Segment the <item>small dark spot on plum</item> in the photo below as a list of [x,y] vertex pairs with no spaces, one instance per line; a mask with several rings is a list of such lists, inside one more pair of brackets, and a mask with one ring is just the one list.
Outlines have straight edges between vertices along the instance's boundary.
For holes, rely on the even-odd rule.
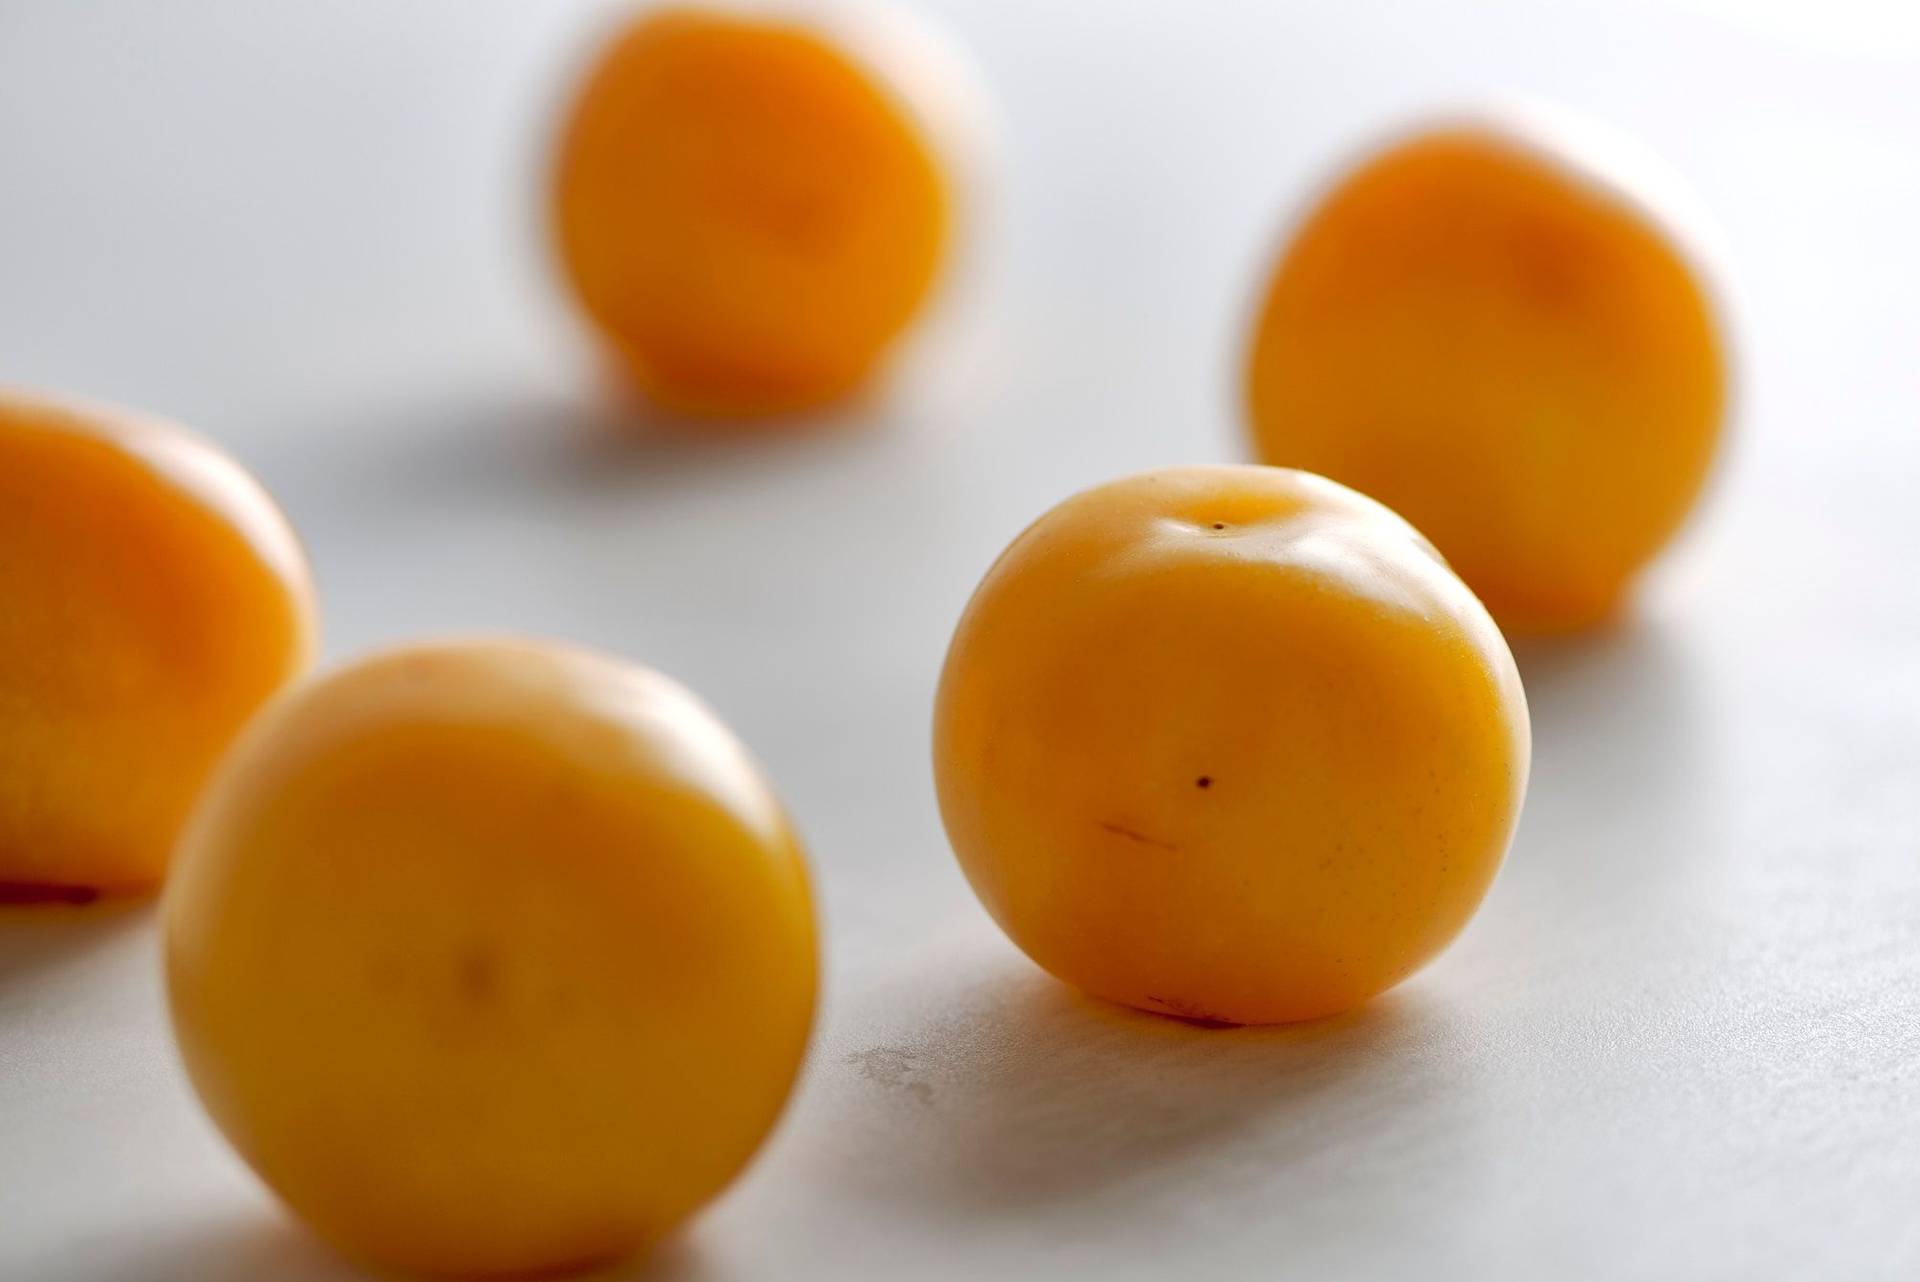
[[1216,531],[1223,531],[1226,527],[1224,523],[1218,522],[1212,523],[1212,529]]
[[468,949],[459,962],[457,979],[461,992],[476,1004],[490,1002],[497,994],[500,986],[499,959],[493,951],[483,945],[477,945]]
[[1212,780],[1210,776],[1202,775],[1195,780],[1196,787],[1203,789],[1211,788]]

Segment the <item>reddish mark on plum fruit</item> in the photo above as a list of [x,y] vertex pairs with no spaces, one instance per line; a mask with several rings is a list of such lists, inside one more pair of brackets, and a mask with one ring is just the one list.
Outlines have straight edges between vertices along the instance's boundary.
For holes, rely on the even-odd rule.
[[37,904],[56,903],[77,906],[92,903],[101,897],[101,891],[94,887],[71,885],[51,885],[4,881],[0,881],[0,904]]
[[1134,829],[1119,824],[1102,821],[1098,825],[1102,830],[1137,843],[1168,851],[1177,851],[1178,847],[1172,843],[1151,837]]
[[1195,780],[1195,786],[1202,789],[1210,788],[1213,782],[1211,776],[1206,775],[1202,775]]

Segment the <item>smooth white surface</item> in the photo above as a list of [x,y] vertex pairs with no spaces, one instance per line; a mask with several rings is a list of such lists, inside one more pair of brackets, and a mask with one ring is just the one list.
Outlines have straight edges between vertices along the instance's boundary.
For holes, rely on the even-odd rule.
[[[831,1280],[866,1278],[1911,1278],[1920,1275],[1920,605],[1920,15],[1900,3],[1098,3],[950,0],[939,7],[984,70],[1002,125],[999,225],[974,321],[945,347],[949,360],[851,432],[719,449],[608,444],[590,363],[546,286],[535,221],[543,128],[596,6],[507,0],[286,5],[0,0],[0,377],[118,400],[178,418],[230,446],[280,497],[311,545],[333,657],[406,636],[478,628],[550,633],[644,659],[700,690],[767,763],[811,844],[829,930],[830,989],[808,1081],[749,1176],[636,1278]],[[1527,93],[1599,113],[1660,149],[1722,223],[1744,368],[1742,431],[1702,520],[1644,595],[1637,622],[1590,642],[1522,655],[1536,719],[1534,788],[1513,856],[1479,918],[1440,963],[1356,1016],[1295,1030],[1208,1032],[1088,1004],[1038,974],[985,922],[945,851],[926,768],[929,698],[948,630],[976,576],[1021,524],[1072,488],[1149,464],[1240,457],[1233,379],[1247,299],[1282,218],[1345,150],[1422,107]],[[202,1119],[171,1056],[147,909],[0,914],[0,1277],[52,1282],[306,1282],[357,1276],[283,1218]]]

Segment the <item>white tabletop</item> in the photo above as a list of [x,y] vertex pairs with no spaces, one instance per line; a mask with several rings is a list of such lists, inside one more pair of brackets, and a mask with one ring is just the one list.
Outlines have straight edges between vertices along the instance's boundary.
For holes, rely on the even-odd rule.
[[[280,495],[315,557],[332,658],[392,639],[475,628],[555,634],[642,659],[701,690],[761,756],[809,838],[828,929],[829,989],[807,1080],[749,1175],[635,1278],[842,1282],[862,1278],[1912,1278],[1920,1275],[1920,124],[1920,12],[1902,3],[1211,3],[946,0],[940,14],[971,48],[997,107],[1002,145],[973,297],[912,377],[846,431],[730,448],[609,445],[591,361],[549,287],[536,233],[541,136],[595,5],[511,0],[262,5],[242,0],[0,0],[0,379],[68,389],[165,412],[225,442]],[[1073,488],[1146,465],[1242,456],[1232,379],[1248,298],[1276,227],[1327,164],[1412,111],[1493,94],[1535,94],[1604,116],[1657,146],[1719,218],[1742,354],[1742,423],[1709,506],[1619,630],[1523,657],[1536,725],[1533,789],[1511,859],[1477,920],[1437,965],[1353,1016],[1290,1030],[1211,1032],[1094,1005],[1040,975],[987,923],[958,874],[939,829],[927,765],[930,694],[949,629],[979,572],[1024,522]],[[0,1277],[47,1282],[312,1282],[356,1276],[276,1210],[202,1117],[175,1063],[160,1003],[150,908],[0,914]]]

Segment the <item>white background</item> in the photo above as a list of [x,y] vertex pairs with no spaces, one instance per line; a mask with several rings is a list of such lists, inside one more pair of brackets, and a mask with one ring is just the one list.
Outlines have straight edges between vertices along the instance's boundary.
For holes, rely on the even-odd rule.
[[[311,546],[334,660],[400,637],[478,628],[556,634],[644,660],[701,690],[761,756],[810,841],[829,935],[829,991],[807,1081],[748,1177],[634,1278],[1850,1278],[1920,1277],[1920,13],[1905,3],[1092,3],[950,0],[937,8],[980,66],[1000,127],[991,219],[964,308],[915,377],[845,430],[732,448],[613,444],[592,359],[548,283],[537,224],[544,135],[594,6],[509,0],[299,3],[0,0],[0,378],[116,399],[179,418],[225,443],[276,492]],[[1093,1005],[1040,976],[985,921],[940,834],[926,763],[930,694],[948,631],[978,573],[1021,524],[1073,488],[1146,465],[1242,456],[1233,377],[1249,294],[1286,214],[1352,146],[1426,108],[1515,92],[1595,112],[1656,146],[1718,217],[1743,370],[1741,427],[1705,511],[1618,630],[1523,657],[1537,737],[1532,797],[1510,861],[1477,920],[1440,963],[1359,1014],[1300,1029],[1213,1033]],[[173,1282],[354,1277],[279,1213],[202,1119],[171,1056],[148,909],[0,914],[0,1278]]]

